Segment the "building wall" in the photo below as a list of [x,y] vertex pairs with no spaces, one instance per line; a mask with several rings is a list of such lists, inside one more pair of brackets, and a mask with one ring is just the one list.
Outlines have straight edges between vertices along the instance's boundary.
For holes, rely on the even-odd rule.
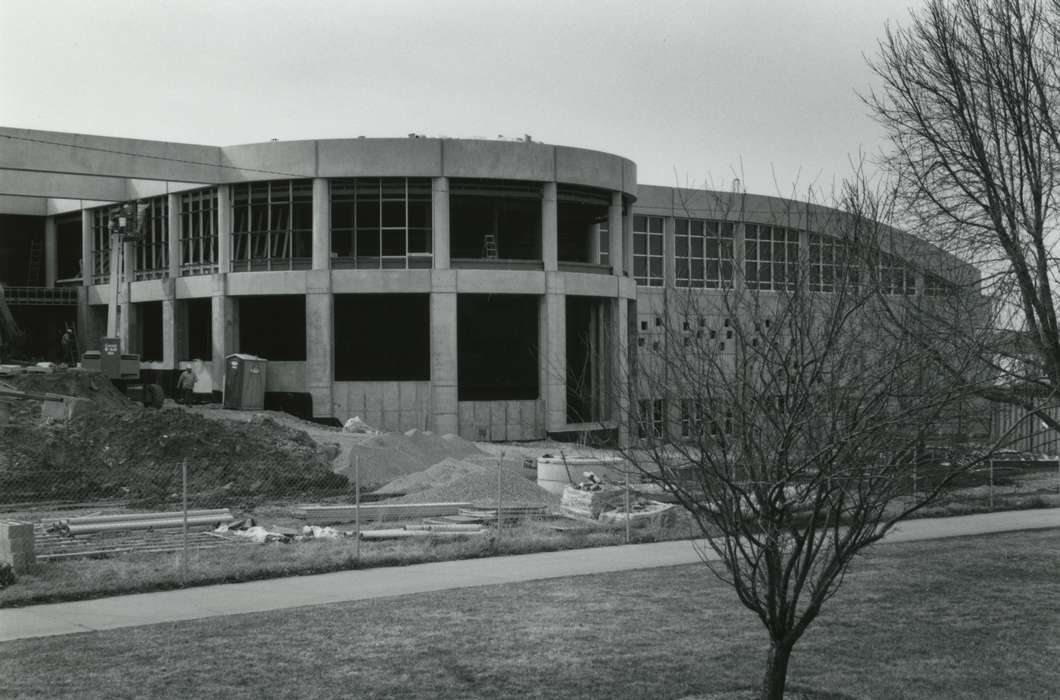
[[[18,195],[0,202],[16,213],[35,214],[33,192],[52,197],[35,218],[40,222],[61,212],[82,211],[82,255],[90,260],[106,237],[107,206],[98,199],[152,198],[158,211],[165,203],[165,268],[154,272],[155,279],[133,280],[136,270],[125,267],[130,277],[119,285],[116,273],[105,282],[83,274],[82,314],[86,347],[104,333],[123,329],[134,335],[134,304],[162,301],[164,358],[151,367],[174,369],[187,332],[176,302],[188,299],[211,299],[213,357],[200,368],[218,390],[225,355],[239,350],[239,299],[267,295],[304,295],[306,359],[269,363],[268,389],[311,394],[315,416],[344,420],[355,415],[388,429],[426,428],[497,440],[529,439],[572,429],[566,412],[566,298],[587,296],[608,302],[599,322],[611,339],[609,364],[622,377],[630,342],[634,351],[665,340],[659,328],[679,323],[677,298],[703,304],[702,332],[724,333],[723,319],[709,310],[718,292],[677,288],[675,230],[679,219],[706,219],[734,224],[734,265],[741,270],[744,229],[751,224],[779,225],[800,231],[805,246],[807,231],[833,232],[843,228],[843,216],[827,208],[772,197],[637,185],[635,163],[608,153],[537,143],[416,138],[321,140],[215,147],[48,133],[48,145],[17,141],[10,165],[42,174],[16,183],[0,172],[0,191]],[[430,178],[432,243],[429,269],[344,269],[333,263],[330,187],[337,178]],[[535,400],[459,401],[457,395],[456,299],[462,294],[538,296],[539,397]],[[430,381],[334,381],[335,341],[333,299],[335,294],[426,294],[430,300]],[[454,178],[541,183],[541,261],[518,265],[493,262],[453,270],[449,256],[449,182]],[[311,240],[299,260],[238,272],[232,260],[240,253],[234,234],[242,216],[234,206],[244,184],[281,178],[312,182]],[[567,187],[587,187],[611,197],[606,211],[607,237],[602,236],[602,220],[587,240],[608,247],[610,266],[564,263],[558,259],[557,204]],[[663,223],[660,285],[637,287],[633,241],[636,216],[660,217]],[[207,265],[183,265],[191,200],[204,190],[215,204],[197,220],[212,222]],[[887,237],[887,249],[906,259],[938,259],[941,267],[954,268],[950,258],[902,233]],[[625,390],[608,387],[609,425],[623,431]],[[120,254],[136,250],[132,244],[111,252],[111,271],[122,270]],[[93,157],[56,143],[95,148]],[[0,128],[0,132],[32,137],[41,133]],[[635,398],[650,398],[649,387],[634,387]],[[155,158],[130,158],[120,152],[148,153]]]

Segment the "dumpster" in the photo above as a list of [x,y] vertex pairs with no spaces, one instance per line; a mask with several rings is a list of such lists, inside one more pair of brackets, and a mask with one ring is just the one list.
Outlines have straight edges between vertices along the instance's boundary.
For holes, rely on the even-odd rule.
[[223,392],[223,407],[233,409],[260,410],[264,408],[267,360],[253,355],[236,353],[226,356]]

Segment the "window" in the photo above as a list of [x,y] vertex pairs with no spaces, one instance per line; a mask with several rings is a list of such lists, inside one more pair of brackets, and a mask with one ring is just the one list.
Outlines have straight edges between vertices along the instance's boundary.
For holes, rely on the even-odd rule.
[[182,194],[180,200],[180,275],[189,275],[214,274],[217,270],[218,230],[217,217],[217,188],[210,188]]
[[893,295],[913,295],[916,291],[915,272],[897,257],[886,253],[880,253],[878,270],[881,293]]
[[426,178],[358,178],[332,181],[330,185],[331,203],[331,250],[336,268],[381,269],[431,268],[432,263],[432,230],[431,181]]
[[134,253],[135,257],[134,278],[138,280],[165,277],[168,269],[168,242],[167,199],[165,195],[139,201],[137,211],[140,220],[137,224],[139,234],[134,243]]
[[681,436],[686,438],[691,437],[697,437],[703,434],[703,427],[705,411],[702,399],[683,399],[681,402]]
[[232,236],[232,271],[310,269],[312,260],[312,182],[308,180],[284,180],[279,181],[238,184],[232,186],[233,229]]
[[780,227],[752,224],[747,224],[745,231],[745,275],[747,288],[768,291],[795,290],[797,282],[797,274],[799,259],[799,243],[800,233],[796,230]]
[[91,210],[92,245],[92,284],[104,284],[109,282],[110,270],[111,236],[110,231],[110,221],[112,213],[117,211],[117,207],[104,207]]
[[858,285],[858,269],[856,261],[845,243],[832,237],[818,234],[809,234],[809,290],[813,292],[834,292],[837,288],[842,289],[844,285]]
[[663,287],[663,239],[664,221],[663,217],[639,215],[634,215],[633,220],[633,255],[634,277],[639,286]]
[[731,286],[733,274],[733,256],[734,224],[730,222],[710,221],[694,219],[677,219],[675,223],[675,283],[677,287],[706,288],[717,288]]
[[640,419],[638,429],[640,438],[656,437],[663,437],[665,424],[665,400],[661,399],[643,400],[638,401]]
[[598,262],[598,264],[608,266],[610,265],[610,256],[609,252],[610,246],[610,239],[609,224],[606,222],[599,224]]
[[956,293],[956,285],[936,275],[930,274],[925,274],[924,283],[924,292],[925,296],[936,297],[952,295]]

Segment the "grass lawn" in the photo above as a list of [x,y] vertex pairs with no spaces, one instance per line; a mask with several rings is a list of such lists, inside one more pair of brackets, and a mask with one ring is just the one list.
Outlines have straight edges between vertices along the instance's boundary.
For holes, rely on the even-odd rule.
[[[761,625],[738,604],[733,593],[697,565],[470,589],[0,644],[0,696],[154,697],[341,697],[490,698],[505,697],[624,698],[735,697],[731,691],[757,684],[764,652]],[[1060,531],[1052,530],[906,544],[879,545],[857,562],[843,589],[795,649],[788,689],[811,691],[814,698],[1051,698],[1060,696]]]

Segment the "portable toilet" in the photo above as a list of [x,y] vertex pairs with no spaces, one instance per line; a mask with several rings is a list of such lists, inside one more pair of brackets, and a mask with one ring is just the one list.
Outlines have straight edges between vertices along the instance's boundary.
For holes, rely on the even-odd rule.
[[260,410],[264,408],[267,360],[253,355],[234,353],[226,357],[223,391],[223,404],[224,408],[255,410]]

